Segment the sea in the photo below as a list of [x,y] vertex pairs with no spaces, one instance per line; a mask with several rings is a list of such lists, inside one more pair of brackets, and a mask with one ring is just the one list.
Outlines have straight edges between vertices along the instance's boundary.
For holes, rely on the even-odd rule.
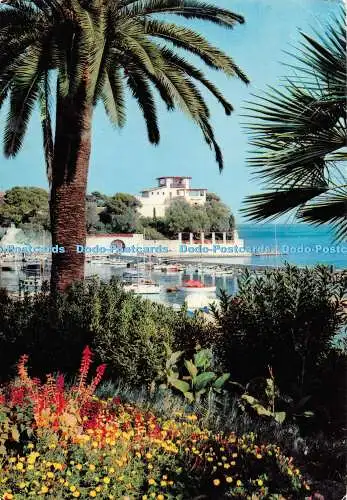
[[[184,274],[171,275],[158,271],[151,273],[149,277],[161,285],[161,292],[157,295],[147,295],[148,299],[171,305],[178,308],[184,303],[192,310],[205,307],[218,298],[220,291],[224,290],[231,295],[237,292],[237,272],[224,276],[215,276],[208,270],[214,265],[227,264],[253,266],[268,266],[279,267],[287,263],[294,265],[311,267],[320,264],[326,265],[336,270],[347,269],[347,241],[336,243],[333,229],[326,226],[315,227],[304,224],[240,224],[238,228],[239,237],[243,239],[246,251],[260,254],[277,251],[279,255],[258,255],[250,257],[240,255],[239,257],[200,258],[196,265],[192,263]],[[186,279],[198,279],[208,285],[216,285],[216,292],[212,296],[201,294],[188,296],[183,292],[168,292],[169,288],[179,287]],[[111,265],[95,264],[86,264],[86,276],[98,275],[103,281],[109,281],[113,275],[121,277],[125,269]],[[5,287],[13,291],[18,291],[19,275],[12,272],[0,272],[0,286]]]

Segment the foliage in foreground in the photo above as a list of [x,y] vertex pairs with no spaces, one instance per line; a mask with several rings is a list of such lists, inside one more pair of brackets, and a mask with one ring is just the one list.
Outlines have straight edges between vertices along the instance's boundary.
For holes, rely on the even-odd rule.
[[188,318],[185,311],[174,311],[170,308],[141,298],[125,292],[116,279],[106,284],[96,280],[86,283],[78,283],[52,303],[49,296],[44,293],[34,297],[27,297],[21,302],[0,294],[0,379],[6,380],[9,374],[13,374],[16,362],[23,351],[29,354],[36,376],[60,370],[67,374],[73,374],[78,366],[80,353],[86,343],[92,346],[98,361],[108,363],[107,376],[115,380],[120,378],[136,386],[149,385],[163,368],[166,361],[165,343],[171,346],[194,347],[197,340],[208,336],[208,328],[200,318]]
[[148,498],[167,499],[194,498],[199,494],[206,498],[301,498],[309,487],[291,458],[284,455],[276,444],[257,443],[254,434],[237,436],[233,433],[216,435],[201,426],[196,416],[178,413],[170,419],[162,419],[149,412],[144,412],[132,405],[122,404],[117,397],[102,401],[93,395],[104,373],[105,365],[98,366],[94,379],[88,384],[87,379],[92,353],[87,347],[83,354],[80,372],[75,384],[69,390],[65,386],[62,374],[54,378],[48,374],[46,384],[29,377],[26,366],[27,357],[23,356],[18,366],[19,378],[3,389],[0,410],[0,427],[3,443],[0,476],[0,492],[4,500],[23,499],[32,496],[58,498],[87,498],[91,497],[123,499]]
[[[268,367],[272,368],[281,396],[279,411],[283,410],[300,420],[305,411],[314,411],[316,422],[321,430],[323,425],[332,428],[344,427],[345,419],[344,394],[345,384],[346,354],[335,348],[333,342],[336,335],[346,324],[346,311],[343,306],[342,299],[347,290],[346,283],[346,275],[337,276],[324,266],[302,269],[289,265],[284,268],[270,271],[258,277],[246,272],[239,280],[239,289],[235,298],[223,295],[220,308],[214,310],[219,332],[216,336],[215,351],[223,370],[231,373],[232,379],[246,386],[249,393],[264,400]],[[312,420],[309,424],[313,431]]]

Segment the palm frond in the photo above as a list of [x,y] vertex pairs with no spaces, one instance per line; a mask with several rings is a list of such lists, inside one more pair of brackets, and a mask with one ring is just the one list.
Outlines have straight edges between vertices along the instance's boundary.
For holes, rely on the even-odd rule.
[[129,74],[127,79],[129,88],[132,92],[134,98],[137,100],[138,104],[142,111],[146,123],[149,141],[153,144],[158,144],[160,137],[156,110],[152,92],[146,80],[145,74],[139,70],[133,69],[129,70]]
[[129,0],[122,3],[125,8],[125,15],[130,17],[135,16],[142,16],[151,14],[166,13],[174,14],[189,19],[198,19],[208,21],[223,27],[232,28],[237,23],[244,24],[244,17],[224,9],[219,8],[211,4],[194,0],[151,0],[147,1],[141,0]]
[[39,46],[31,49],[30,57],[23,57],[21,66],[17,68],[10,94],[10,107],[7,118],[4,137],[4,152],[6,157],[15,156],[21,147],[23,138],[35,103],[39,95],[40,81],[41,78],[40,63],[41,52]]
[[345,187],[337,190],[331,190],[323,195],[316,197],[314,203],[308,204],[298,211],[298,218],[305,222],[311,223],[316,225],[331,224],[336,232],[336,240],[347,240],[347,188]]
[[241,212],[246,214],[251,221],[275,220],[277,218],[297,208],[321,194],[327,191],[329,187],[318,187],[305,186],[291,189],[277,189],[277,190],[260,194],[248,196],[245,200],[245,207],[241,208]]
[[296,208],[297,219],[312,223],[334,223],[339,238],[345,235],[346,202],[347,198],[345,189],[336,194],[340,180],[345,183],[347,179],[337,164],[346,161],[347,134],[345,105],[346,95],[345,77],[346,71],[346,30],[342,15],[329,26],[325,35],[314,37],[302,34],[303,41],[293,56],[298,64],[288,66],[295,70],[295,74],[286,78],[285,88],[281,90],[270,87],[269,91],[255,96],[255,100],[246,104],[247,129],[250,136],[250,143],[253,147],[248,163],[254,174],[264,182],[267,192],[257,195],[247,197],[242,211],[252,220],[263,220],[275,218]]
[[125,122],[125,111],[124,92],[122,78],[119,69],[114,69],[108,71],[105,78],[104,86],[102,92],[102,98],[105,108],[107,114],[112,124],[118,127],[124,126]]
[[41,123],[43,138],[43,144],[46,167],[46,172],[49,186],[51,186],[52,178],[52,165],[54,148],[51,118],[50,105],[51,89],[50,91],[49,77],[48,72],[45,72],[43,76],[39,97],[39,102],[41,117]]
[[163,39],[172,43],[173,45],[188,51],[198,56],[209,66],[215,69],[220,70],[231,76],[237,76],[246,83],[250,83],[247,77],[244,73],[234,62],[231,57],[212,45],[202,36],[190,29],[170,23],[153,20],[148,20],[146,24],[146,34]]

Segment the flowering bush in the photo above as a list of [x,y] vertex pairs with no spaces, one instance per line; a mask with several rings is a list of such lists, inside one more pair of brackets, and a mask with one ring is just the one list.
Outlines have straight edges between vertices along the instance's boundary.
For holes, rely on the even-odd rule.
[[[10,415],[31,414],[32,437],[22,433],[7,433],[4,443],[7,452],[0,464],[0,499],[25,499],[31,496],[55,498],[86,498],[143,499],[156,498],[156,500],[190,498],[202,495],[206,498],[304,498],[308,486],[291,458],[284,455],[276,444],[257,444],[255,435],[215,434],[202,427],[197,416],[177,413],[170,419],[163,419],[129,404],[122,404],[118,398],[102,400],[93,395],[105,369],[104,365],[99,367],[93,380],[88,385],[87,378],[92,356],[87,347],[83,354],[81,369],[76,383],[69,389],[64,387],[64,379],[60,374],[55,378],[48,376],[45,385],[30,378],[26,368],[27,357],[22,357],[18,368],[19,380],[4,389],[1,396],[0,413],[6,414],[7,428],[18,428],[20,417],[9,423]],[[0,426],[4,425],[5,420],[1,419]]]

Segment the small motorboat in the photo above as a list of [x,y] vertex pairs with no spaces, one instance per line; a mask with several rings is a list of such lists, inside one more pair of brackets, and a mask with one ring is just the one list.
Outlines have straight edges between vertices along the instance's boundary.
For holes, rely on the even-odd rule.
[[179,287],[175,286],[171,287],[168,287],[166,290],[167,293],[174,293],[178,291],[179,291]]
[[186,293],[215,293],[216,291],[216,286],[212,286],[206,285],[200,281],[198,280],[187,280],[189,281],[185,281],[183,285],[179,288],[180,290]]
[[160,294],[161,290],[161,289],[160,285],[150,280],[141,280],[141,281],[133,283],[125,283],[124,286],[124,290],[128,292],[133,292],[136,294],[141,294],[145,295],[150,294]]

